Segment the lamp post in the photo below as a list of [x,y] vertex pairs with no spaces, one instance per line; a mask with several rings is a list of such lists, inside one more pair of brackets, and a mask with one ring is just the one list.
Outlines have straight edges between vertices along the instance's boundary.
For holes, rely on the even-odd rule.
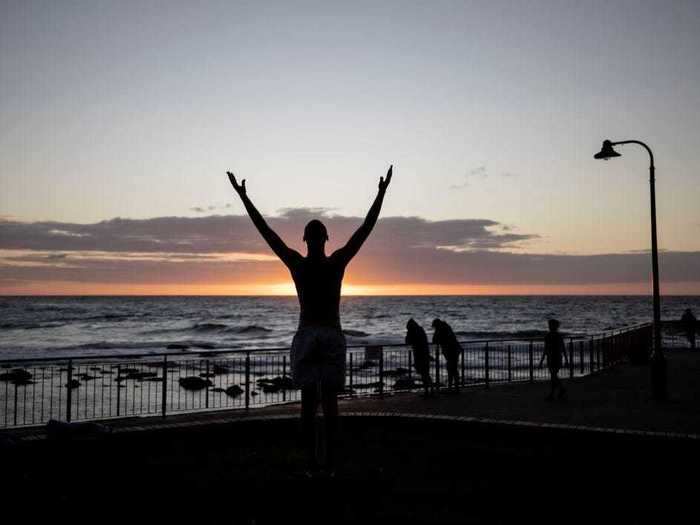
[[652,396],[656,399],[662,400],[667,398],[667,387],[666,364],[661,342],[660,302],[658,256],[655,193],[655,170],[653,153],[645,143],[635,140],[629,140],[613,142],[605,140],[602,145],[601,151],[594,155],[595,159],[607,160],[621,155],[612,148],[617,145],[634,144],[642,146],[648,152],[650,159],[650,196],[651,218],[652,265],[653,281],[653,350],[651,358],[651,380]]

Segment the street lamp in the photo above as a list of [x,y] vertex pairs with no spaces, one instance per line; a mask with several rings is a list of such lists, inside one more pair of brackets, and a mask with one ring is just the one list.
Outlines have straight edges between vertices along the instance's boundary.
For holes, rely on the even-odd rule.
[[641,141],[631,140],[612,142],[606,139],[602,145],[601,151],[594,155],[595,159],[607,160],[621,155],[613,149],[614,145],[637,144],[646,149],[650,158],[650,187],[651,221],[652,262],[653,280],[653,350],[651,358],[651,378],[652,396],[656,399],[666,399],[667,389],[666,364],[661,342],[660,298],[656,217],[655,190],[655,170],[653,154],[650,148]]

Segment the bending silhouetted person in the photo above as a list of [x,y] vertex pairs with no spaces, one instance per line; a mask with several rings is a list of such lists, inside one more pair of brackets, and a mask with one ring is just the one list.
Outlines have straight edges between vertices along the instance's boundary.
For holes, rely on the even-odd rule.
[[458,360],[462,350],[461,346],[457,340],[456,336],[448,323],[439,319],[435,319],[432,324],[434,329],[433,342],[439,346],[446,361],[448,376],[448,389],[452,389],[458,393],[459,391]]
[[319,220],[312,220],[305,227],[303,240],[307,243],[307,255],[303,256],[287,246],[277,234],[270,228],[247,195],[244,179],[239,186],[233,173],[227,172],[232,185],[237,192],[255,226],[273,251],[289,269],[295,285],[300,306],[300,313],[298,329],[292,343],[291,354],[292,379],[302,391],[302,432],[312,472],[319,467],[316,456],[316,436],[314,428],[315,415],[320,401],[323,408],[326,432],[326,451],[325,466],[332,471],[334,464],[335,441],[337,430],[337,395],[345,386],[346,342],[341,328],[339,309],[342,279],[347,265],[357,253],[371,232],[378,219],[386,190],[392,178],[393,165],[388,171],[386,177],[380,177],[378,193],[363,223],[344,246],[328,256],[324,253],[328,234],[325,226]]
[[424,390],[425,397],[430,397],[432,389],[432,383],[429,372],[429,366],[430,358],[428,338],[425,331],[412,317],[407,323],[406,327],[407,331],[405,340],[406,344],[412,346],[413,356],[413,363],[416,371],[421,378]]
[[686,309],[683,314],[681,318],[681,325],[685,333],[691,348],[696,349],[696,340],[697,320],[693,313],[691,309]]
[[562,356],[565,364],[568,364],[568,360],[564,340],[558,329],[560,324],[558,320],[551,318],[548,322],[549,332],[545,335],[544,342],[544,350],[539,365],[541,369],[544,360],[547,359],[547,365],[550,375],[550,392],[546,399],[550,400],[554,399],[555,391],[558,390],[558,398],[562,398],[566,396],[566,392],[558,375],[562,365]]

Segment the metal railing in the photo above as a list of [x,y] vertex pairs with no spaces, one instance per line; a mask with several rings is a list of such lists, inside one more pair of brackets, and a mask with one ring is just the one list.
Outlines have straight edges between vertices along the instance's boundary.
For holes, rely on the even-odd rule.
[[[680,321],[662,321],[662,343],[664,348],[675,349],[695,349],[700,348],[700,323],[696,323],[696,328],[693,335],[689,334],[686,326]],[[692,345],[695,341],[695,346]]]
[[[262,350],[212,351],[186,355],[170,353],[96,357],[80,356],[62,359],[29,359],[0,361],[0,428],[43,424],[49,420],[78,421],[103,419],[225,409],[243,409],[299,401],[301,392],[293,385],[290,375],[289,350],[284,348]],[[459,383],[464,386],[523,381],[548,380],[548,370],[538,367],[543,348],[542,339],[462,341],[458,364]],[[392,392],[412,390],[422,387],[413,365],[413,356],[410,347],[399,345],[348,346],[346,368],[346,387],[341,396],[383,395]],[[563,370],[562,376],[575,377],[598,371],[625,359],[647,358],[651,339],[651,324],[646,324],[591,337],[567,339],[568,369]],[[431,377],[438,387],[446,384],[447,368],[444,358],[432,344]]]

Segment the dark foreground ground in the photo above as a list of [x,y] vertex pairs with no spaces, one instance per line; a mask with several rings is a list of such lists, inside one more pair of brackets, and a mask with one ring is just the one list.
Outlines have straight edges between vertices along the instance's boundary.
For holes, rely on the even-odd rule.
[[[315,523],[621,523],[694,523],[700,521],[700,352],[669,352],[669,401],[657,402],[650,398],[648,367],[620,366],[593,376],[565,380],[570,396],[565,402],[544,402],[547,384],[512,384],[466,389],[459,395],[426,400],[416,393],[342,401],[341,411],[365,414],[342,418],[342,455],[336,479],[305,479],[298,440],[297,404],[242,412],[225,412],[110,421],[114,433],[99,438],[47,439],[42,428],[0,432],[0,522],[5,523],[254,523],[258,524]],[[432,415],[469,420],[426,419]]]
[[697,440],[656,438],[559,429],[521,428],[506,425],[376,417],[343,417],[343,453],[336,479],[305,479],[297,441],[298,423],[294,418],[265,421],[240,420],[211,426],[118,433],[99,438],[17,443],[2,450],[2,512],[6,523],[373,523],[510,523],[516,521],[543,523],[696,523],[700,468]]

